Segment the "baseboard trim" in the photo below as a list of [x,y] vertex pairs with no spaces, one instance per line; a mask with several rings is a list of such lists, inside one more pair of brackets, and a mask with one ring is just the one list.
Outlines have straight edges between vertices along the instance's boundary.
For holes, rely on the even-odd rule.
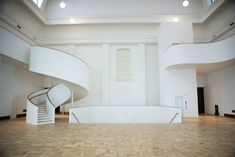
[[24,114],[18,114],[17,113],[16,118],[25,117],[26,117],[26,113],[22,113]]
[[224,114],[225,117],[234,118],[235,118],[235,115],[231,114]]
[[10,119],[10,115],[6,116],[4,116],[0,117],[0,120],[6,120]]

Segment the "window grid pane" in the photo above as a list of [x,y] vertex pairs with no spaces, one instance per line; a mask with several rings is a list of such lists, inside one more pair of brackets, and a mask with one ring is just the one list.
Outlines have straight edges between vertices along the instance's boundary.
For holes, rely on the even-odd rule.
[[129,49],[118,49],[117,52],[117,80],[125,81],[126,80],[131,80],[131,54]]

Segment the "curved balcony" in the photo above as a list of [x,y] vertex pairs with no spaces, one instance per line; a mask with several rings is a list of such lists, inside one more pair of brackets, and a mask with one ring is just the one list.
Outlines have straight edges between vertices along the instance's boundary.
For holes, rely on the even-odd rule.
[[197,69],[199,72],[206,73],[220,69],[230,65],[235,64],[235,36],[233,36],[229,38],[224,40],[212,43],[202,44],[181,44],[172,46],[167,49],[164,55],[164,67],[168,69]]

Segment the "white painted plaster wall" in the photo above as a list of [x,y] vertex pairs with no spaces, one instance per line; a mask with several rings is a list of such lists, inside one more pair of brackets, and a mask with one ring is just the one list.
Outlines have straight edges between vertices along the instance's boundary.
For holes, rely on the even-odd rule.
[[[110,52],[110,104],[113,105],[125,105],[123,106],[132,105],[146,105],[146,89],[145,58],[145,45],[143,44],[138,44],[136,45],[132,44],[129,44],[125,45],[111,45]],[[131,53],[131,80],[122,81],[118,80],[116,74],[117,74],[116,55],[118,49],[120,49],[121,48],[126,48],[130,49]]]
[[[159,105],[159,83],[158,60],[158,53],[156,44],[104,44],[88,44],[84,45],[73,44],[55,45],[49,46],[57,49],[68,52],[75,55],[83,60],[89,65],[90,69],[90,88],[89,95],[83,99],[80,100],[73,105],[78,106],[83,105],[81,106],[113,105]],[[130,48],[132,55],[132,64],[133,79],[130,81],[116,81],[116,50],[119,48]]]
[[26,101],[27,95],[31,92],[41,89],[44,87],[44,80],[43,82],[44,77],[41,75],[30,72],[26,69],[21,68],[10,65],[5,63],[1,63],[0,68],[0,116],[4,116],[11,115],[12,118],[16,118],[16,114],[21,114],[23,113],[23,109],[26,109],[26,105],[27,105]]
[[201,75],[197,75],[197,87],[204,87],[205,85],[205,79],[204,81],[205,77]]
[[233,111],[231,110],[235,110],[235,66],[231,66],[231,67],[221,70],[211,73],[205,76],[205,86],[204,90],[205,104],[205,109],[206,113],[210,114],[214,114],[215,110],[214,105],[219,105],[219,112],[222,117],[224,113],[231,114],[235,114],[231,112]]

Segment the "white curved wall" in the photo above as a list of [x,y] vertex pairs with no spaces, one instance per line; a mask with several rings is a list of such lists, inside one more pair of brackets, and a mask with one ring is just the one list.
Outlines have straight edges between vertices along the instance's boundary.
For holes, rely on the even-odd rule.
[[201,64],[214,63],[227,61],[233,59],[235,59],[235,36],[233,36],[229,38],[219,42],[204,44],[182,44],[173,46],[167,49],[167,50],[164,55],[165,63],[164,61],[164,66],[165,68],[172,67],[175,65],[184,64]]
[[31,71],[47,75],[65,80],[79,85],[83,87],[87,90],[89,90],[89,69],[88,65],[78,58],[77,58],[73,56],[54,49],[32,46],[31,49],[30,61],[29,66],[30,71]]

